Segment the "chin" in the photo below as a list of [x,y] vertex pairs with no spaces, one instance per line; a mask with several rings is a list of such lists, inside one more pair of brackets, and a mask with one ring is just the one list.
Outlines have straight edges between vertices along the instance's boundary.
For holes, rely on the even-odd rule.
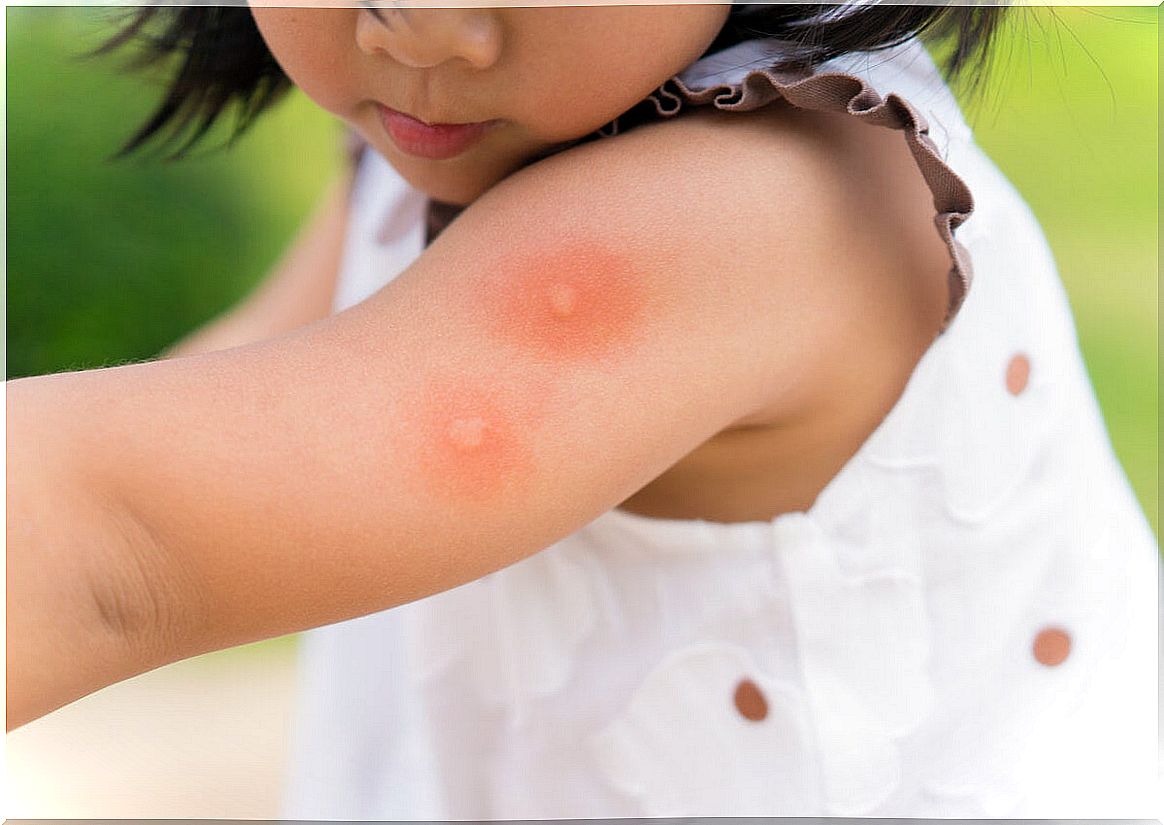
[[410,181],[413,186],[425,194],[431,199],[452,205],[467,206],[473,202],[488,189],[488,185],[477,186],[463,180],[452,181],[444,180],[421,180],[416,182]]
[[497,181],[491,179],[479,180],[474,176],[469,176],[451,169],[439,169],[425,168],[423,163],[411,163],[393,156],[387,156],[388,161],[409,184],[432,199],[450,204],[464,206],[474,201]]

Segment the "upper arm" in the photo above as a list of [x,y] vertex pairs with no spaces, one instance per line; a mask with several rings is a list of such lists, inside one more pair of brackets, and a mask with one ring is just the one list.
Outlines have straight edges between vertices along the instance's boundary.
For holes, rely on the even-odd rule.
[[190,623],[172,655],[181,656],[365,614],[455,586],[533,554],[619,503],[710,436],[765,409],[796,411],[821,362],[833,356],[826,330],[845,279],[821,272],[840,253],[811,239],[829,231],[827,204],[790,196],[805,168],[790,162],[785,189],[767,192],[780,170],[753,180],[716,156],[714,131],[693,123],[669,137],[651,128],[556,155],[499,183],[464,212],[410,268],[364,303],[279,339],[221,353],[98,371],[85,386],[103,436],[85,457],[154,536],[169,581],[187,582],[184,607]]

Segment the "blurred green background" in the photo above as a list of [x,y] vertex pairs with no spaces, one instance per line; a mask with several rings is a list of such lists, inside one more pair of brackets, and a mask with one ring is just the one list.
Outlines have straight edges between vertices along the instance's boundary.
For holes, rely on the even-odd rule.
[[[112,364],[151,356],[240,298],[270,267],[341,162],[339,125],[295,93],[227,152],[200,151],[200,156],[173,164],[154,159],[106,160],[154,107],[160,83],[120,72],[118,59],[81,59],[112,30],[117,9],[7,8],[7,377]],[[1047,232],[1075,311],[1083,351],[1115,446],[1154,528],[1158,533],[1157,228],[1158,8],[1102,8],[1015,8],[995,53],[990,83],[965,112],[981,143],[1025,196]]]

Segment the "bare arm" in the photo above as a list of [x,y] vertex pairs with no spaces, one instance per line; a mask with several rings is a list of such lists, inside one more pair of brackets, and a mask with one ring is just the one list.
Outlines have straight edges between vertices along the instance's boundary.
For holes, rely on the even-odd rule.
[[266,278],[237,305],[201,327],[161,353],[162,359],[220,350],[270,338],[327,316],[330,312],[346,228],[352,173],[346,169],[328,188],[312,216],[288,250]]
[[[10,606],[27,636],[9,655],[10,725],[46,712],[85,692],[179,658],[386,609],[464,583],[535,553],[616,505],[715,433],[762,410],[795,413],[821,362],[839,357],[830,326],[853,298],[844,267],[869,265],[869,250],[838,253],[833,240],[846,229],[842,210],[813,200],[816,180],[790,143],[782,160],[791,171],[779,198],[738,172],[738,154],[716,165],[723,128],[705,129],[696,118],[665,126],[679,133],[662,141],[658,126],[552,157],[503,181],[473,205],[399,278],[361,305],[273,340],[211,354],[10,383],[10,442],[68,444],[51,475],[9,476],[28,523],[9,524]],[[31,572],[38,555],[53,557],[47,599]],[[764,202],[771,232],[746,232],[757,202]],[[87,519],[55,505],[76,499],[79,513],[104,510],[113,517]],[[121,648],[91,647],[76,640],[104,639],[113,627]],[[773,150],[767,138],[753,148],[761,161]]]

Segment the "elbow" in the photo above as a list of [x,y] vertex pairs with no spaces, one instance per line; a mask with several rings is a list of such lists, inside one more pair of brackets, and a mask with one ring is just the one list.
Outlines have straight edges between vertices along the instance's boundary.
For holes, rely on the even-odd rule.
[[107,510],[117,539],[111,563],[92,579],[90,590],[93,612],[100,632],[107,637],[109,644],[125,652],[125,672],[117,678],[125,678],[184,657],[186,650],[196,647],[196,589],[190,577],[182,574],[153,529],[127,509],[111,505]]

